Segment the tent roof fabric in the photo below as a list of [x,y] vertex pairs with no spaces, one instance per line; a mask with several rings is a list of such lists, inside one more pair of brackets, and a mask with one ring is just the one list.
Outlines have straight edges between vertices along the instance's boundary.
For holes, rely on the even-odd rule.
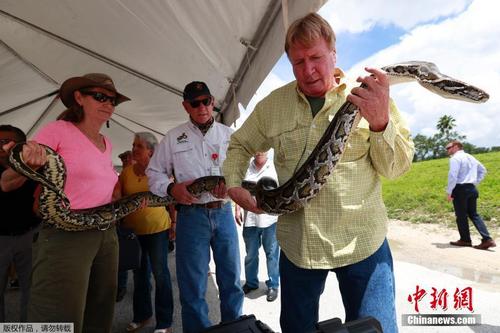
[[147,130],[156,133],[159,138],[170,129],[185,121],[187,116],[181,105],[182,91],[186,83],[195,80],[205,81],[218,102],[218,120],[230,126],[239,116],[237,104],[246,105],[283,52],[285,22],[290,22],[308,12],[317,11],[326,0],[303,1],[299,0],[199,0],[181,1],[89,0],[85,1],[63,0],[3,0],[0,5],[0,105],[0,123],[18,126],[30,135],[46,122],[55,119],[64,108],[57,96],[58,87],[67,78],[91,72],[104,72],[112,77],[119,91],[133,99],[118,106],[111,120],[111,126],[103,131],[112,140],[114,162],[119,163],[118,154],[130,148],[134,132]]

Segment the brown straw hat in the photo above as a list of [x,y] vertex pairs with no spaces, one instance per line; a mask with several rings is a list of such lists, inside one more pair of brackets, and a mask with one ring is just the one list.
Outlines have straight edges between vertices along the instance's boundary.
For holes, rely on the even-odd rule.
[[112,80],[108,75],[100,73],[90,73],[84,75],[80,77],[74,77],[70,78],[63,82],[60,89],[59,93],[61,100],[66,107],[70,107],[75,104],[74,95],[74,91],[79,90],[85,88],[97,87],[101,87],[108,90],[116,93],[117,101],[117,105],[131,99],[124,95],[120,94],[116,89]]

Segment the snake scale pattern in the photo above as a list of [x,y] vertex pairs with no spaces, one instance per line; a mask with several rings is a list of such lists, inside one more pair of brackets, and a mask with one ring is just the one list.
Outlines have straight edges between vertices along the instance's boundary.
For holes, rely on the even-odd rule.
[[[272,180],[262,178],[256,185],[242,184],[256,196],[258,206],[267,213],[277,215],[292,213],[302,208],[315,197],[327,181],[344,152],[350,133],[360,120],[360,114],[355,105],[347,101],[339,109],[317,145],[306,161],[288,181],[277,187]],[[12,150],[9,160],[10,165],[17,171],[42,184],[40,200],[40,214],[45,221],[65,230],[72,231],[107,228],[115,221],[138,209],[145,198],[150,206],[162,206],[175,203],[173,198],[169,196],[162,198],[147,192],[137,193],[106,205],[82,210],[70,210],[69,202],[63,191],[66,171],[64,163],[58,154],[47,147],[48,162],[43,169],[43,174],[32,170],[22,162],[21,154],[22,144],[18,144]],[[412,61],[388,66],[382,68],[387,74],[391,85],[398,83],[415,81],[432,92],[442,97],[476,103],[486,102],[489,96],[485,91],[471,85],[442,74],[432,62]],[[211,176],[197,179],[188,189],[192,194],[197,195],[213,189],[219,182],[224,181],[223,177]]]
[[[140,208],[146,199],[149,207],[165,206],[176,203],[172,196],[160,197],[148,192],[140,192],[127,196],[108,204],[86,209],[72,210],[68,199],[63,191],[66,178],[65,164],[60,155],[48,146],[44,146],[47,156],[47,162],[40,172],[32,170],[22,160],[22,151],[23,143],[18,143],[12,149],[9,158],[9,165],[23,175],[36,181],[42,185],[39,200],[39,213],[44,223],[52,224],[57,228],[69,231],[79,231],[96,229],[105,230],[110,227],[113,222],[122,218]],[[224,182],[224,178],[219,175],[199,178],[187,187],[189,192],[196,196],[210,191],[220,182]]]

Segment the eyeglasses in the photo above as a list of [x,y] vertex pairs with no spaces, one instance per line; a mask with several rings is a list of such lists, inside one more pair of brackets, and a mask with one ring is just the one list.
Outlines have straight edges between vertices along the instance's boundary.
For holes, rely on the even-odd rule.
[[191,101],[188,102],[192,108],[197,108],[202,104],[205,106],[209,106],[212,101],[212,97],[208,97],[206,98],[201,100],[197,100]]
[[92,96],[93,99],[101,103],[104,103],[108,101],[114,106],[118,105],[117,101],[117,97],[115,96],[109,96],[105,94],[100,92],[88,91],[81,91],[81,92],[83,95]]

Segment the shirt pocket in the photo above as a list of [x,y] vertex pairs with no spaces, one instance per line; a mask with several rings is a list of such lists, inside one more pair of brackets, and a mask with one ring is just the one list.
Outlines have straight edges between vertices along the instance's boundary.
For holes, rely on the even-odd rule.
[[[183,144],[178,144],[173,147],[173,155],[174,163],[176,170],[176,175],[180,171],[185,170],[189,170],[193,162],[195,162],[194,149],[193,145],[190,143],[181,143]],[[182,179],[182,173],[175,176],[180,176]]]
[[214,144],[214,147],[216,151],[218,154],[218,160],[216,164],[220,166],[222,166],[223,163],[226,158],[228,146],[229,146],[229,140],[225,140],[218,144]]
[[275,164],[289,172],[293,172],[300,160],[303,154],[308,133],[308,128],[296,122],[281,132],[276,139],[276,153]]

